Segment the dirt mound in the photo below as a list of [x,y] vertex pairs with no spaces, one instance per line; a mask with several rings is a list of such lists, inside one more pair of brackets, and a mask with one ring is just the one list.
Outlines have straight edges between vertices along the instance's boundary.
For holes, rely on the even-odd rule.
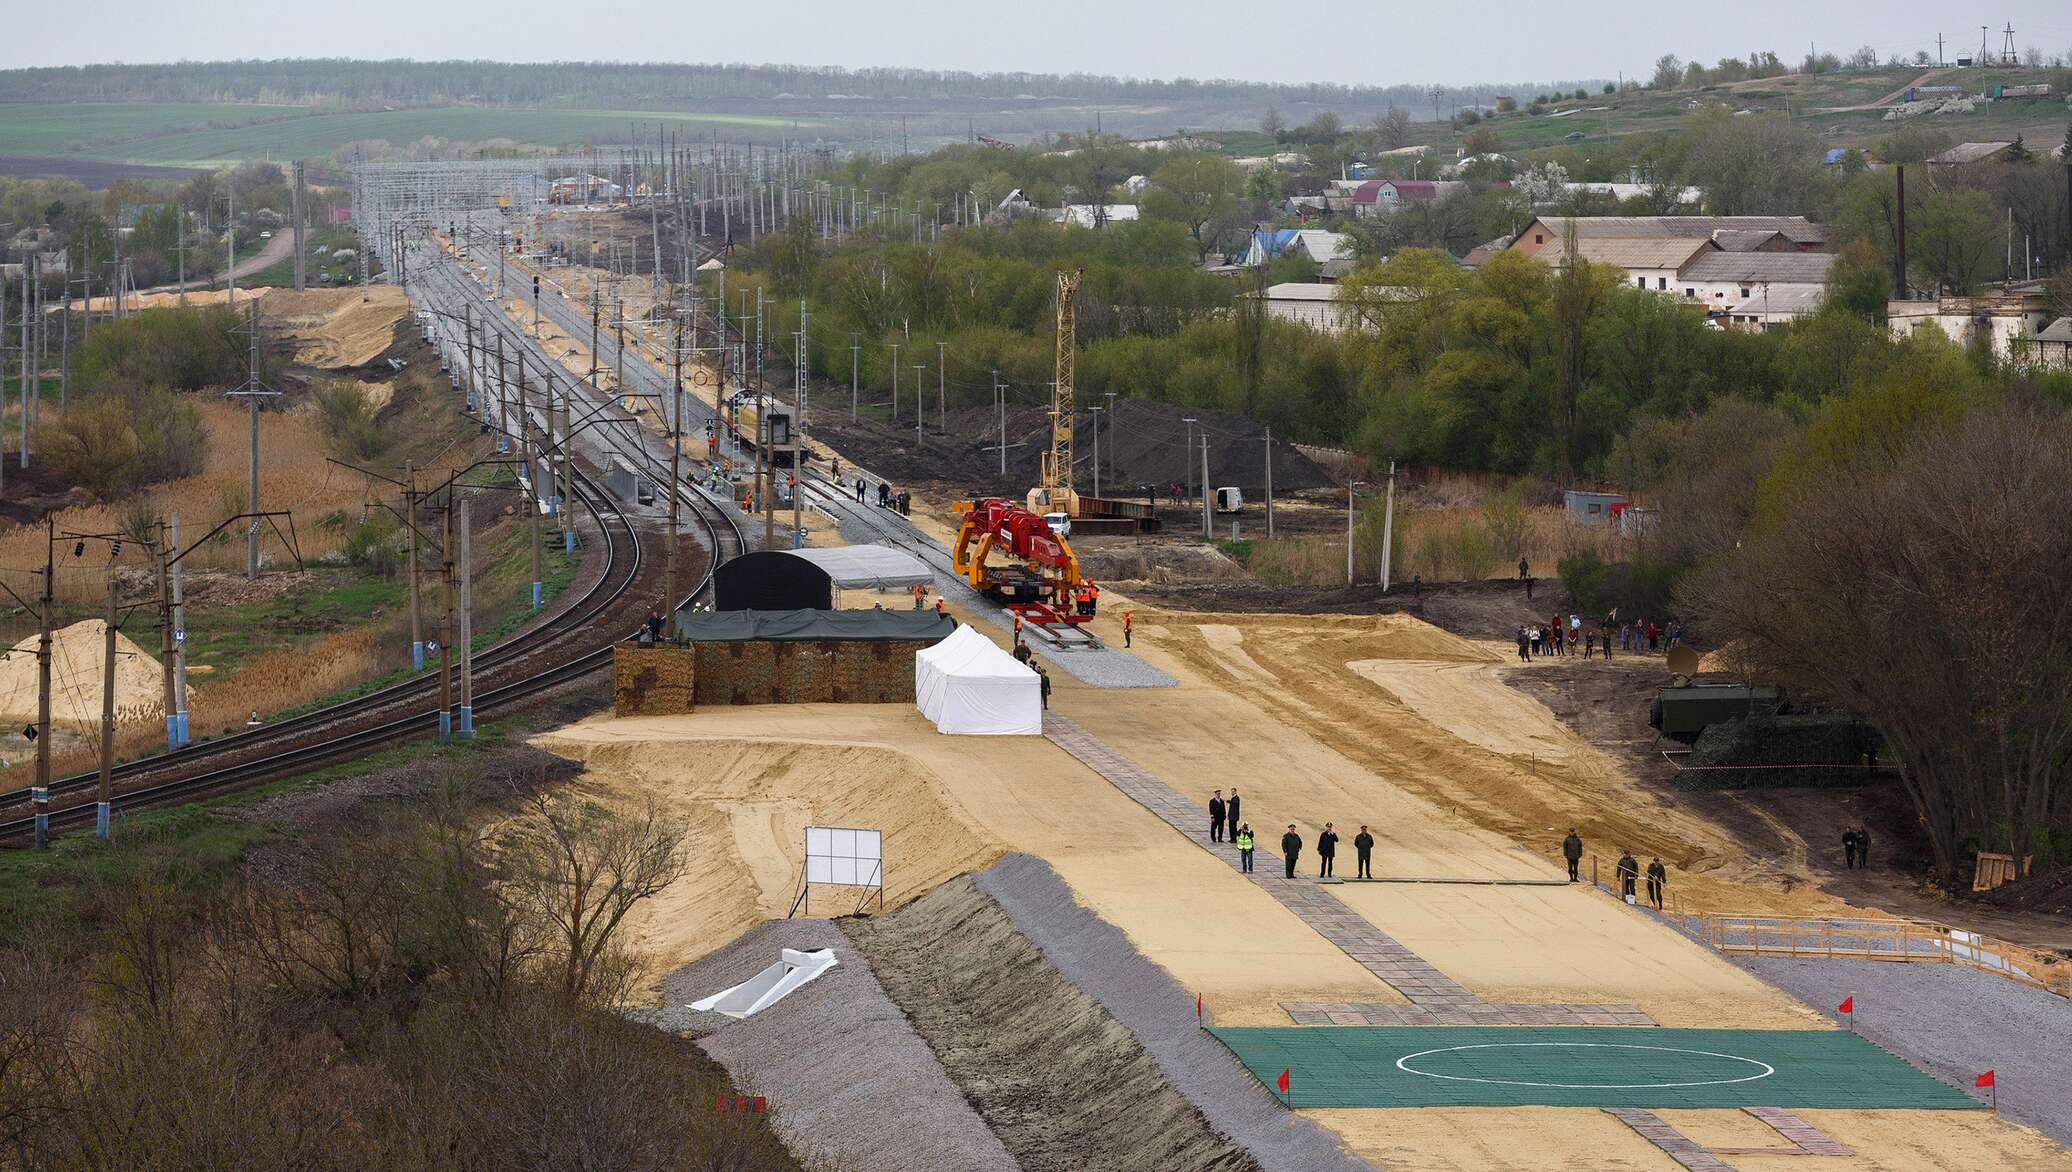
[[1737,675],[1745,675],[1750,667],[1748,650],[1745,644],[1737,640],[1702,655],[1698,665],[1698,673],[1725,673]]
[[[549,734],[533,743],[587,766],[576,787],[613,800],[656,798],[690,832],[690,864],[685,876],[647,907],[635,927],[643,949],[665,964],[679,964],[727,942],[758,922],[785,917],[797,894],[806,824],[864,827],[882,830],[887,855],[884,899],[890,909],[954,875],[989,863],[1001,850],[966,821],[932,772],[903,752],[871,746],[733,740],[592,742]],[[847,911],[862,893],[856,889],[815,887],[811,907],[815,915]]]
[[1393,612],[1368,616],[1322,615],[1295,617],[1249,614],[1175,614],[1161,615],[1162,620],[1177,623],[1198,623],[1205,638],[1213,645],[1234,647],[1249,642],[1300,648],[1312,658],[1344,664],[1367,660],[1395,660],[1483,664],[1501,662],[1496,652],[1413,617]]
[[1208,1119],[1173,1088],[1137,1039],[1096,1001],[1065,978],[968,876],[945,884],[891,916],[848,922],[844,927],[881,982],[936,1053],[951,1077],[1024,1169],[1033,1172],[1167,1168],[1244,1171],[1260,1167],[1250,1154],[1220,1136]]
[[1100,538],[1074,540],[1074,548],[1083,570],[1101,582],[1142,581],[1157,583],[1212,580],[1241,580],[1249,577],[1245,569],[1220,550],[1209,545],[1129,541],[1125,544],[1102,545]]
[[[92,618],[63,628],[52,634],[52,721],[75,726],[99,726],[102,698],[105,621]],[[118,723],[157,715],[164,696],[160,662],[118,631],[116,635],[115,701]],[[38,712],[38,636],[29,636],[8,649],[0,666],[0,718],[34,720]]]
[[[811,423],[812,435],[878,475],[901,481],[941,481],[1020,496],[1037,479],[1050,428],[1048,405],[1016,407],[1007,413],[1007,473],[998,470],[999,416],[989,407],[950,410],[946,423],[936,417],[932,397],[926,404],[926,435],[917,439],[912,424],[912,393],[902,388],[902,427],[869,416],[851,420],[845,410],[814,410]],[[1215,486],[1239,486],[1248,500],[1263,499],[1266,459],[1263,427],[1244,416],[1133,398],[1114,400],[1114,420],[1106,419],[1106,398],[1099,434],[1102,496],[1141,500],[1140,485],[1153,485],[1162,504],[1168,500],[1169,486],[1201,480],[1199,440],[1205,432],[1209,441],[1209,482]],[[1329,475],[1291,445],[1277,438],[1272,448],[1275,493],[1325,486]],[[1093,492],[1094,422],[1082,413],[1075,446],[1075,485],[1081,492]],[[826,391],[836,402],[846,398],[847,388],[830,386]]]
[[408,311],[409,300],[400,288],[383,284],[364,291],[357,288],[312,289],[299,292],[277,289],[267,293],[260,310],[269,323],[281,329],[295,345],[294,363],[322,368],[352,368],[371,362],[395,341],[395,328]]

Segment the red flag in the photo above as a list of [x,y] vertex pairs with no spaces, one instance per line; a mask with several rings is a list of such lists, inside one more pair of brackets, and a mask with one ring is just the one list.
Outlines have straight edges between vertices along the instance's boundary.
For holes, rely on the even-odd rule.
[[1853,1012],[1853,994],[1843,1000],[1838,1007],[1839,1012],[1845,1014],[1849,1014]]
[[[1290,1070],[1285,1067],[1276,1080],[1276,1084],[1279,1090],[1284,1094],[1288,1092],[1290,1084]],[[1983,1077],[1990,1078],[1990,1074]]]
[[1196,1005],[1197,1019],[1201,1018],[1203,1006],[1201,997],[1198,993]]
[[1992,1069],[1980,1074],[1976,1077],[1974,1085],[1980,1088],[1995,1087],[1995,1073]]

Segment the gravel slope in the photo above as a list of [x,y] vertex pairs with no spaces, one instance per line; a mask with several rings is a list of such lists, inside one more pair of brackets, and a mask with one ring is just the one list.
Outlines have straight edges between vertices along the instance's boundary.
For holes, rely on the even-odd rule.
[[1992,1068],[1996,1073],[2001,1114],[2038,1129],[2061,1143],[2072,1144],[2072,1100],[2065,1092],[2072,1083],[2072,1004],[2049,993],[1982,972],[1947,964],[1734,956],[1735,962],[1839,1020],[1834,1008],[1853,993],[1855,1027],[1860,1034],[1935,1077],[1984,1100],[1989,1092],[1972,1087],[1976,1074]]
[[1067,979],[1094,999],[1137,1038],[1177,1091],[1204,1113],[1215,1129],[1252,1154],[1262,1167],[1282,1172],[1366,1172],[1372,1165],[1345,1150],[1331,1131],[1286,1109],[1217,1041],[1197,1026],[1192,998],[1165,971],[1140,953],[1121,931],[1075,901],[1070,889],[1042,859],[1013,853],[976,877],[977,889],[993,897],[1015,925]]
[[[628,1015],[661,1027],[699,1033],[699,1046],[725,1066],[745,1093],[768,1096],[784,1143],[805,1162],[820,1159],[845,1172],[912,1172],[917,1169],[955,1169],[973,1172],[1016,1172],[1018,1165],[966,1100],[839,928],[824,919],[765,922],[729,945],[667,976],[661,984],[665,1008]],[[776,960],[782,947],[806,950],[833,947],[839,963],[835,968],[754,1017],[738,1020],[683,1009],[690,1002],[748,978]]]

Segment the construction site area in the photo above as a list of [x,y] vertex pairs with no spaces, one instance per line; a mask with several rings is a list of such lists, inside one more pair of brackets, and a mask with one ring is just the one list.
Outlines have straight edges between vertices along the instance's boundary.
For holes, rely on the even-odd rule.
[[[1285,441],[1247,416],[1078,390],[1080,272],[1045,272],[1050,373],[1040,397],[959,408],[924,374],[882,398],[811,370],[805,303],[787,337],[763,292],[740,298],[742,246],[774,232],[905,232],[906,216],[812,179],[813,152],[657,141],[651,153],[355,164],[352,218],[378,285],[240,293],[266,321],[280,401],[202,404],[197,434],[229,472],[157,483],[152,574],[115,573],[126,521],[115,502],[74,500],[58,522],[10,532],[12,590],[43,589],[34,634],[17,614],[0,667],[0,753],[39,779],[12,797],[14,838],[109,834],[114,807],[182,804],[437,738],[454,792],[415,791],[443,822],[385,829],[400,875],[441,854],[482,884],[468,972],[497,971],[525,913],[510,892],[573,859],[578,889],[598,886],[580,842],[640,856],[636,839],[581,828],[642,823],[670,855],[584,945],[584,893],[535,897],[570,938],[567,999],[585,947],[614,982],[604,1018],[698,1058],[731,1090],[714,1109],[809,1168],[1101,1170],[1851,1170],[2072,1167],[2072,971],[2062,909],[1955,903],[1910,878],[1922,845],[1874,757],[1830,787],[1754,791],[1711,786],[1681,736],[1702,705],[1757,703],[1731,652],[1620,639],[1552,576],[1557,555],[1617,548],[1621,530],[1527,493]],[[250,522],[245,540],[197,541],[186,578],[171,577],[181,508]],[[1457,556],[1441,538],[1466,510],[1504,510],[1513,545]],[[477,775],[479,752],[529,755],[524,806]],[[523,741],[470,749],[477,712],[523,712]],[[347,553],[374,514],[405,583]],[[390,776],[263,799],[341,808]],[[119,621],[165,599],[159,648]],[[299,545],[260,534],[267,507],[303,525]],[[10,491],[50,512],[57,486],[19,477]],[[1570,634],[1562,659],[1527,639],[1542,626]],[[321,912],[294,931],[329,939]],[[1586,621],[1601,658],[1574,649]],[[631,1081],[588,1093],[638,1099]]]
[[[593,399],[640,451],[625,497],[659,511],[696,497],[726,509],[748,540],[704,595],[616,648],[616,708],[537,735],[534,745],[580,765],[570,798],[664,811],[695,844],[683,874],[633,917],[651,1003],[630,1016],[691,1038],[761,1101],[791,1150],[848,1169],[2072,1168],[2063,1047],[2067,974],[2051,951],[1923,921],[1845,888],[1800,831],[1720,796],[1682,793],[1647,766],[1645,697],[1672,675],[1660,653],[1624,654],[1593,683],[1518,655],[1512,632],[1571,605],[1556,585],[1484,580],[1278,593],[1194,535],[1260,526],[1268,478],[1295,533],[1350,533],[1345,471],[1235,420],[1131,399],[1095,425],[1073,401],[1072,275],[1059,274],[1054,402],[932,415],[917,425],[847,406],[847,386],[794,373],[757,313],[720,315],[718,217],[799,216],[832,233],[858,213],[818,187],[689,148],[568,199],[548,198],[552,163],[520,177],[486,166],[429,195],[420,175],[362,175],[362,215],[396,227],[384,266],[446,324],[441,344],[487,418],[540,389]],[[549,365],[510,388],[481,317],[486,309],[539,347]],[[1652,900],[1622,881],[1623,857],[1664,867]],[[1209,434],[1227,465],[1203,476],[1199,444]]]

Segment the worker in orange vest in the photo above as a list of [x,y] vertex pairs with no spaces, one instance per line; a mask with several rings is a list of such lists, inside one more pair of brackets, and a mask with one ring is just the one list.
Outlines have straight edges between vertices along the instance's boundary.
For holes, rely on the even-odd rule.
[[1133,633],[1133,619],[1131,611],[1125,610],[1123,617],[1123,626],[1125,638],[1125,648],[1130,647]]
[[914,602],[913,609],[917,611],[923,609],[926,590],[924,584],[916,583],[912,589]]

